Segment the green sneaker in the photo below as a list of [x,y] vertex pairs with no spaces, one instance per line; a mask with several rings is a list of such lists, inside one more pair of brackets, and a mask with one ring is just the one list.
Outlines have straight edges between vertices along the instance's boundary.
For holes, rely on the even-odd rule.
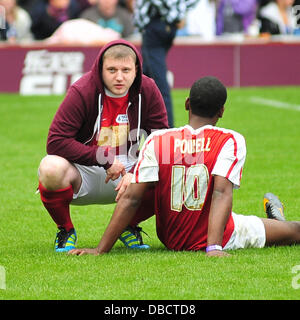
[[77,236],[74,228],[70,229],[68,232],[63,228],[59,228],[59,232],[57,232],[55,240],[55,251],[58,252],[66,252],[73,249],[76,249]]
[[119,238],[124,244],[127,248],[132,249],[148,249],[151,247],[148,245],[144,244],[142,238],[141,234],[142,228],[138,227],[134,227],[128,226],[123,232]]

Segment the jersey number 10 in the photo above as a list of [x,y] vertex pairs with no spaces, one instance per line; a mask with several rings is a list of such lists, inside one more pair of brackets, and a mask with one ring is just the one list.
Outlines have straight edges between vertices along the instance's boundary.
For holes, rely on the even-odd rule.
[[186,166],[176,165],[172,166],[171,189],[171,209],[178,212],[182,211],[183,204],[188,210],[201,210],[206,196],[208,186],[209,176],[207,167],[203,164],[196,164],[198,165],[193,165],[187,168]]

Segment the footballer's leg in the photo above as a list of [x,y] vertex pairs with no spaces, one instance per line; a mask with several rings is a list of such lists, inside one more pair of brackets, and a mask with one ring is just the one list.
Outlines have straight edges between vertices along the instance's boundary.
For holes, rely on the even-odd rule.
[[41,162],[39,169],[39,189],[42,201],[45,207],[56,224],[59,230],[56,236],[55,243],[55,250],[58,252],[71,250],[75,248],[77,237],[70,215],[70,204],[73,198],[73,194],[79,190],[82,181],[79,172],[75,166],[65,159],[61,157],[53,155],[47,155]]
[[282,221],[271,219],[265,218],[261,218],[264,224],[266,235],[266,246],[279,245],[277,246],[284,245],[291,245],[300,243],[300,221]]
[[272,193],[269,192],[264,195],[263,199],[263,203],[264,209],[268,218],[266,219],[262,219],[265,227],[266,237],[266,246],[275,245],[290,245],[300,243],[300,222],[296,221],[285,221],[284,210],[283,205],[278,197]]

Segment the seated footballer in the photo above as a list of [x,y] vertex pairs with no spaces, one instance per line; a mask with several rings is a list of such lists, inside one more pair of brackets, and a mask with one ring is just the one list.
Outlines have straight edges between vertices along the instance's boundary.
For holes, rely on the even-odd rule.
[[76,249],[68,252],[75,255],[92,254],[96,255],[109,252],[124,229],[133,217],[142,200],[143,196],[147,190],[154,189],[153,210],[156,216],[156,226],[158,238],[169,250],[205,251],[207,256],[225,256],[229,254],[225,250],[230,250],[253,247],[258,248],[274,245],[283,245],[298,244],[300,240],[300,221],[286,221],[283,212],[283,208],[279,199],[271,193],[265,193],[264,198],[264,207],[268,218],[260,218],[254,215],[243,215],[232,212],[233,200],[233,188],[239,188],[246,156],[246,146],[244,137],[237,132],[216,126],[219,119],[223,116],[227,93],[225,86],[215,77],[204,77],[195,82],[192,86],[184,107],[189,113],[189,123],[182,128],[158,130],[151,134],[146,140],[140,153],[131,183],[118,202],[110,222],[102,237],[97,248],[89,249]]

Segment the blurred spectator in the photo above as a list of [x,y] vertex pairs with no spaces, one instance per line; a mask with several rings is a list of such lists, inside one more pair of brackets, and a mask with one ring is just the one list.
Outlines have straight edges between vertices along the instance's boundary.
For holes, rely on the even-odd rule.
[[293,12],[292,7],[294,3],[294,0],[277,0],[264,6],[259,10],[258,17],[261,23],[260,32],[262,36],[274,35],[285,34],[293,34],[296,28],[296,16]]
[[214,39],[216,32],[215,19],[216,21],[216,0],[202,0],[197,3],[195,7],[191,8],[187,13],[185,21],[185,26],[177,31],[177,36],[185,36],[198,35],[205,39]]
[[31,19],[29,14],[22,8],[17,5],[16,0],[0,0],[0,5],[4,9],[5,13],[5,29],[0,29],[0,40],[7,41],[11,43],[28,41],[32,40],[33,37],[30,30],[31,26]]
[[255,19],[256,15],[257,4],[257,0],[219,0],[218,2],[216,24],[216,35],[229,34],[233,34],[238,33],[247,34],[248,29]]
[[116,40],[120,38],[120,34],[113,30],[109,28],[103,28],[99,25],[91,21],[84,19],[73,19],[63,22],[53,34],[43,42],[51,45],[55,44],[72,45],[96,45],[101,46],[113,40]]
[[77,18],[79,13],[80,8],[76,0],[50,0],[46,1],[42,1],[36,4],[32,10],[32,31],[34,35],[35,39],[40,40],[50,37],[57,28],[64,22],[70,19]]
[[80,16],[80,18],[89,20],[94,22],[104,28],[109,28],[121,34],[122,38],[126,38],[134,33],[134,28],[132,16],[130,12],[126,9],[122,7],[118,4],[118,0],[97,0],[97,4],[85,10]]
[[300,35],[300,0],[295,0],[294,4],[293,9],[294,12],[293,12],[296,17],[296,27],[294,31],[295,36],[296,35]]
[[183,22],[188,10],[192,8],[200,0],[136,0],[135,9],[134,11],[135,23],[142,35],[142,41],[143,71],[146,75],[154,79],[163,97],[167,110],[169,127],[174,127],[173,104],[170,89],[167,77],[167,55],[172,46],[178,29],[183,27]]

